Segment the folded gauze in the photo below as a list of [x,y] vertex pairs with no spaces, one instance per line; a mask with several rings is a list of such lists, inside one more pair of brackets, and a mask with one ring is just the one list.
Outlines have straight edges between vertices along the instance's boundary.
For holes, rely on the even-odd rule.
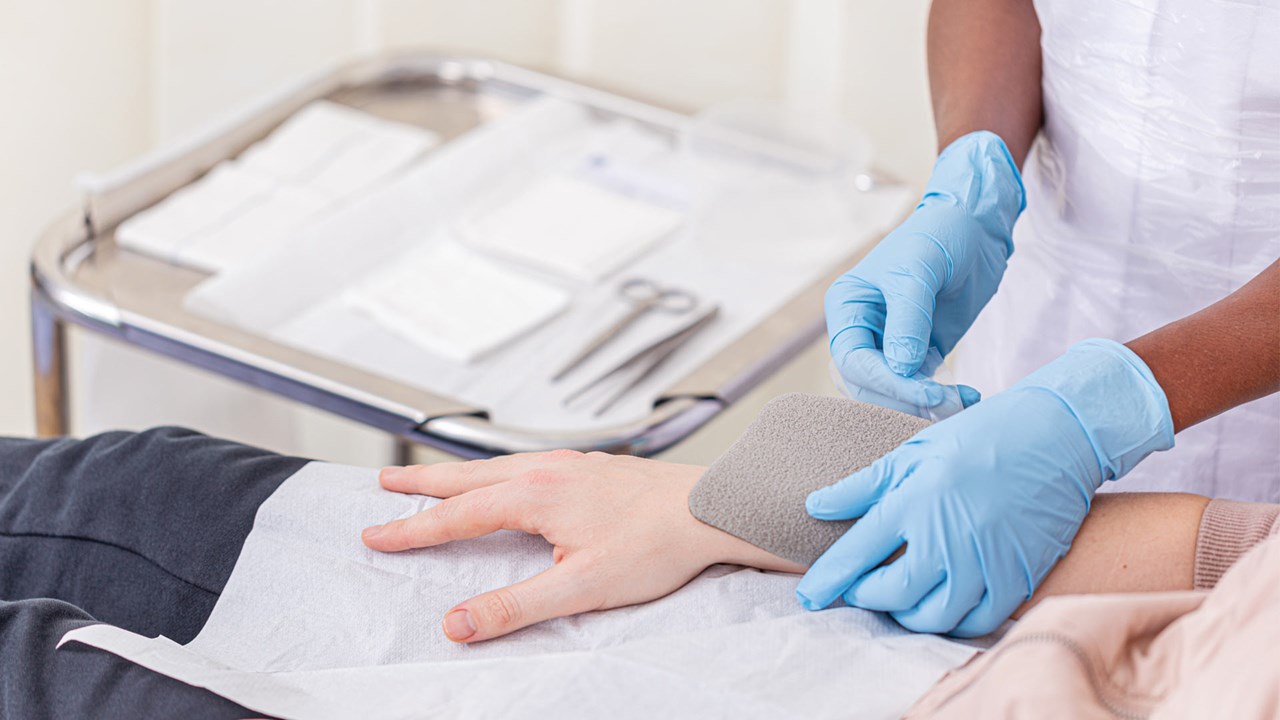
[[731,448],[712,464],[691,492],[689,506],[695,518],[788,560],[809,566],[850,527],[854,521],[825,521],[812,518],[805,509],[805,499],[812,491],[831,485],[880,458],[930,424],[925,420],[893,410],[841,398],[792,393],[772,400]]

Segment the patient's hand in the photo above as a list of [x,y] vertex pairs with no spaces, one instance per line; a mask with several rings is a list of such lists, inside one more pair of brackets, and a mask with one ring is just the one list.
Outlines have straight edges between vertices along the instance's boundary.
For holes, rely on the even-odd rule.
[[478,461],[383,469],[379,479],[384,488],[397,492],[422,494],[448,499],[412,517],[365,529],[362,540],[372,549],[392,552],[478,537],[506,528],[541,535],[554,545],[554,567],[519,583],[466,600],[448,612],[443,622],[446,635],[454,641],[473,642],[494,638],[546,619],[646,602],[672,593],[714,563],[732,563],[788,572],[803,572],[803,567],[781,559],[695,519],[688,510],[688,495],[704,468],[621,456],[563,450],[546,453],[523,454]]

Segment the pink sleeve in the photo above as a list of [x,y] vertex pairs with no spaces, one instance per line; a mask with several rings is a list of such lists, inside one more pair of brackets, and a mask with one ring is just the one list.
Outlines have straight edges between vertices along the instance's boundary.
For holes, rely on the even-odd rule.
[[1210,589],[1239,558],[1270,535],[1280,534],[1280,505],[1215,499],[1206,506],[1199,528],[1194,566],[1194,588],[1199,589]]

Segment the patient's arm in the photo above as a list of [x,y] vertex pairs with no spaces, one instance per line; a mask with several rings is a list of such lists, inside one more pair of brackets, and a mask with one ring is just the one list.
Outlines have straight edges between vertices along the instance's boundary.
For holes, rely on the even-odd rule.
[[688,495],[704,468],[593,453],[561,452],[514,455],[487,460],[384,470],[379,481],[389,490],[435,496],[448,499],[412,517],[365,530],[363,541],[374,550],[396,551],[477,537],[505,528],[541,535],[554,545],[554,566],[530,579],[464,601],[447,613],[443,621],[446,634],[455,641],[471,642],[493,638],[546,619],[645,602],[674,592],[713,563],[729,563],[794,572],[803,570],[693,518],[688,509]]
[[1018,617],[1046,596],[1073,594],[1189,590],[1193,588],[1193,573],[1199,525],[1209,499],[1198,495],[1175,493],[1098,494],[1068,553],[1057,564],[1032,596],[1013,616]]
[[[550,618],[646,602],[674,592],[711,564],[728,563],[786,572],[803,572],[805,567],[780,558],[695,519],[688,510],[688,496],[704,468],[627,457],[559,451],[468,462],[383,470],[380,483],[388,490],[449,498],[413,517],[366,530],[363,541],[374,550],[397,551],[473,538],[507,528],[541,535],[554,545],[554,567],[530,579],[460,602],[444,619],[445,634],[457,641],[473,642],[493,638]],[[1047,596],[1062,594],[1191,589],[1197,531],[1207,498],[1179,494],[1099,495],[1070,549],[1022,610]]]

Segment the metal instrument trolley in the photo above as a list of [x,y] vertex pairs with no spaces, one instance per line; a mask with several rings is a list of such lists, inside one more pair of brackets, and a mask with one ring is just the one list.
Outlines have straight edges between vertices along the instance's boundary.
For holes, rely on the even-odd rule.
[[660,395],[646,418],[603,429],[580,432],[558,432],[492,423],[487,410],[187,312],[181,300],[206,274],[121,248],[113,236],[121,222],[202,176],[221,160],[234,157],[311,101],[323,98],[395,120],[423,125],[448,140],[504,113],[527,98],[545,93],[570,93],[579,101],[654,127],[671,128],[690,117],[503,63],[444,56],[416,55],[354,64],[300,85],[172,151],[157,156],[86,194],[84,205],[54,223],[39,241],[32,258],[32,312],[38,428],[42,435],[62,434],[68,430],[68,403],[66,326],[71,324],[337,414],[402,438],[467,457],[561,448],[650,455],[682,440],[779,368],[823,332],[822,296],[837,274],[854,263],[867,244],[830,267],[828,273]]

